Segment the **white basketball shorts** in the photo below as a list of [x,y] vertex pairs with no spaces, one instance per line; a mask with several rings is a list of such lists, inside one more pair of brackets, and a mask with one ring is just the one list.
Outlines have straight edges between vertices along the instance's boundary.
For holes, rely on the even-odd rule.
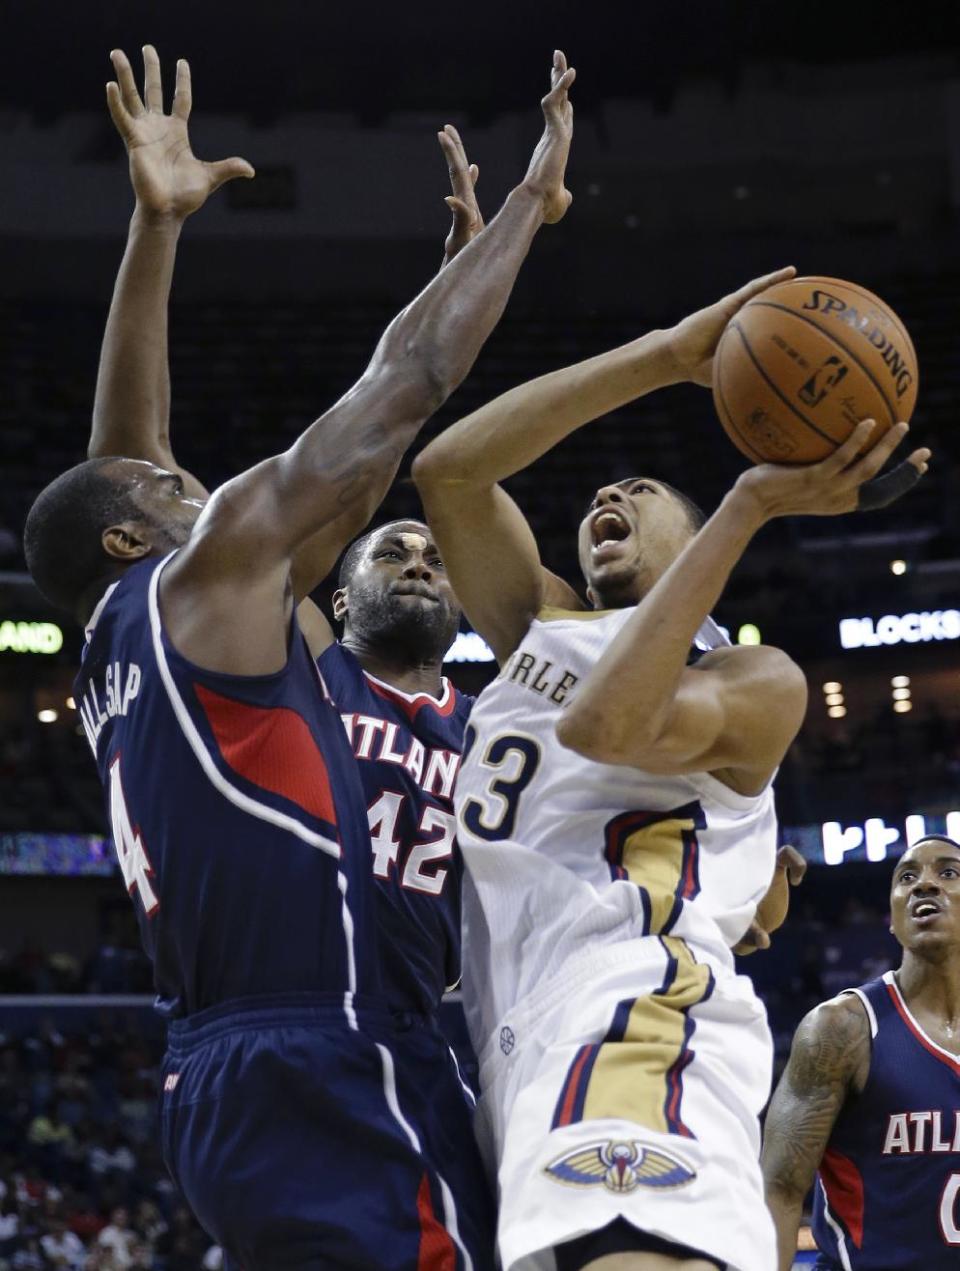
[[721,963],[698,962],[683,939],[650,936],[585,955],[568,974],[559,976],[510,1011],[481,1053],[480,1139],[498,1182],[500,1211],[498,1241],[504,1271],[555,1271],[554,1246],[600,1229],[621,1216],[643,1232],[707,1253],[734,1271],[773,1271],[776,1265],[775,1232],[763,1199],[758,1118],[770,1094],[772,1045],[764,1009],[749,980]]

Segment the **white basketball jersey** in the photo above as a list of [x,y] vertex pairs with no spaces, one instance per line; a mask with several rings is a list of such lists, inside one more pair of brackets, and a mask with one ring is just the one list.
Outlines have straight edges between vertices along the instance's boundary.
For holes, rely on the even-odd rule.
[[545,609],[532,623],[522,643],[473,707],[455,797],[464,862],[464,996],[473,1042],[479,1051],[506,1012],[558,974],[574,974],[583,962],[644,936],[671,935],[685,939],[696,956],[731,967],[730,949],[745,933],[774,874],[776,850],[776,820],[771,786],[755,798],[739,795],[710,775],[664,776],[588,760],[559,744],[554,731],[565,707],[575,699],[579,684],[629,618],[633,609],[580,613]]

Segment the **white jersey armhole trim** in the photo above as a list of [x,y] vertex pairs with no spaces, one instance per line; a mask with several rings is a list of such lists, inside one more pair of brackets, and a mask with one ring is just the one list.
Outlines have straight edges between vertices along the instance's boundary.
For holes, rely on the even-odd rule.
[[341,855],[339,844],[309,829],[294,818],[261,803],[232,785],[218,769],[197,730],[175,683],[167,661],[162,639],[162,625],[159,612],[158,587],[161,574],[174,553],[170,553],[154,572],[149,585],[148,604],[154,653],[162,681],[178,722],[204,773],[219,793],[240,810],[293,834],[308,844],[339,860]]
[[90,643],[100,618],[108,602],[119,584],[119,580],[107,587],[92,613],[84,629],[85,643]]
[[867,1016],[870,1028],[871,1038],[876,1038],[878,1031],[878,1023],[875,1012],[866,994],[859,988],[852,988],[843,991],[840,996],[848,995],[857,997],[862,1005]]

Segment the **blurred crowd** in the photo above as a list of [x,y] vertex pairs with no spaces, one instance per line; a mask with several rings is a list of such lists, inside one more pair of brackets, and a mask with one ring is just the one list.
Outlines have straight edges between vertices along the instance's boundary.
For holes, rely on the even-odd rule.
[[19,1036],[0,1034],[0,1271],[45,1271],[49,1268],[95,1271],[220,1271],[222,1253],[205,1235],[179,1197],[160,1159],[155,1126],[158,1042],[150,1043],[116,1012],[105,1012],[99,1027],[75,1033],[62,1032],[51,1020]]

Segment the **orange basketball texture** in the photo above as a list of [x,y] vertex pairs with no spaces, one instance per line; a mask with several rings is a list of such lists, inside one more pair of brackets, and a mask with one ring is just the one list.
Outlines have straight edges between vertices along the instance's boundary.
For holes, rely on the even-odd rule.
[[748,302],[727,325],[713,361],[713,398],[722,426],[738,449],[752,461],[797,464],[816,462],[830,455],[863,418],[877,420],[868,449],[898,420],[909,421],[917,401],[918,369],[914,346],[901,320],[880,298],[858,285],[826,277],[800,277],[781,283]]

